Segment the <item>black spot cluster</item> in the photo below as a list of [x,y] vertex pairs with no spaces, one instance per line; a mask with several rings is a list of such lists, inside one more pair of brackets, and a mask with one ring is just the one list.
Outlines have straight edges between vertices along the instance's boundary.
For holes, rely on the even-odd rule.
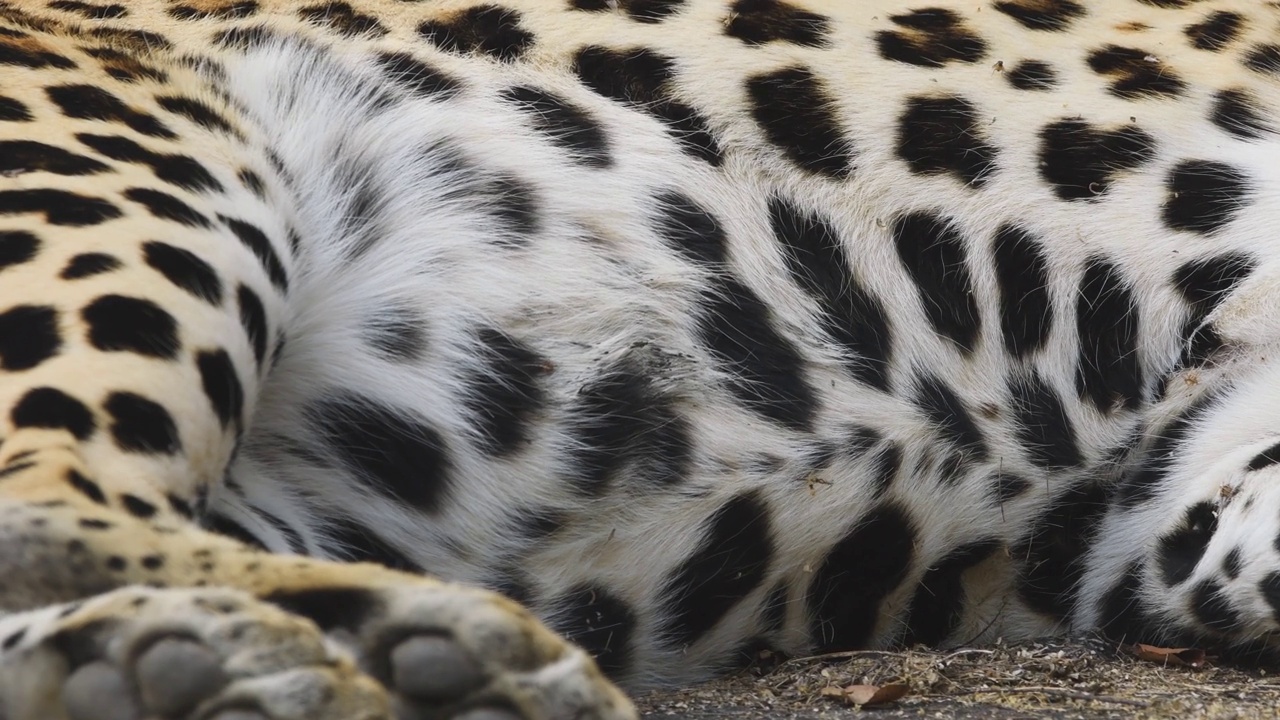
[[1077,328],[1080,355],[1078,360],[1076,386],[1080,397],[1089,401],[1101,412],[1110,413],[1120,409],[1136,410],[1142,401],[1144,388],[1144,372],[1138,347],[1140,311],[1135,292],[1118,265],[1103,257],[1094,257],[1086,262],[1077,293]]
[[633,20],[648,24],[655,24],[678,12],[684,7],[686,0],[618,0],[614,3],[604,0],[569,0],[570,7],[577,10],[597,12],[620,10]]
[[913,212],[900,217],[893,223],[892,234],[898,257],[919,292],[923,311],[936,333],[949,339],[967,355],[976,348],[981,332],[981,315],[977,304],[975,288],[968,264],[966,243],[958,227],[947,218],[929,212]]
[[428,20],[418,26],[418,33],[423,39],[441,49],[453,53],[479,53],[501,61],[512,61],[520,58],[535,41],[534,35],[521,26],[521,17],[518,11],[496,5],[478,5],[462,11],[447,20]]
[[574,71],[585,86],[601,95],[650,114],[665,124],[684,151],[715,166],[722,162],[722,148],[712,133],[707,118],[691,106],[677,99],[673,91],[675,64],[672,58],[644,48],[621,50],[597,46],[586,46],[574,56]]
[[888,317],[881,303],[858,282],[841,238],[827,219],[804,211],[789,202],[774,197],[769,204],[770,222],[775,236],[782,247],[788,269],[793,279],[813,297],[820,307],[824,328],[831,338],[846,350],[845,366],[852,377],[880,390],[888,391],[892,339]]
[[986,56],[987,45],[978,34],[965,25],[960,15],[951,10],[943,8],[926,8],[890,16],[889,20],[900,29],[877,31],[876,38],[879,54],[885,59],[925,67],[941,67],[950,62],[977,63]]
[[967,99],[956,96],[941,97],[912,97],[907,99],[906,107],[898,121],[897,154],[914,173],[924,175],[951,174],[966,185],[981,187],[995,170],[996,148],[988,141],[980,123],[978,109]]
[[1111,184],[1121,173],[1138,168],[1154,159],[1156,144],[1155,138],[1137,126],[1131,124],[1112,129],[1095,126],[1078,119],[1066,119],[1052,122],[1040,131],[1039,167],[1041,177],[1050,184],[1057,197],[1063,200],[1089,200],[1105,195]]
[[1034,30],[1058,32],[1068,29],[1074,20],[1087,14],[1084,6],[1073,0],[999,0],[992,6],[997,10],[1009,16],[1025,27]]
[[1185,83],[1174,70],[1169,67],[1154,54],[1142,49],[1108,45],[1089,54],[1088,65],[1094,72],[1112,79],[1108,89],[1116,97],[1133,100],[1155,97],[1175,97],[1181,94],[1185,88]]
[[302,7],[298,11],[299,18],[316,26],[325,28],[347,37],[379,38],[385,35],[389,32],[374,16],[359,12],[348,3],[335,1]]
[[824,84],[809,68],[791,67],[747,78],[746,87],[753,118],[762,129],[767,140],[803,170],[835,179],[847,178],[853,171],[854,153],[851,142],[842,131],[834,99]]
[[729,500],[705,521],[705,534],[698,549],[671,571],[662,588],[667,615],[664,631],[670,645],[677,648],[692,645],[707,633],[740,602],[763,584],[774,550],[769,509],[758,491],[749,491]]
[[[693,446],[690,428],[675,399],[655,389],[650,380],[642,371],[623,365],[608,369],[580,390],[573,411],[574,419],[572,428],[576,449],[569,453],[571,465],[567,476],[576,490],[586,496],[601,496],[625,468],[629,482],[650,489],[658,489],[680,485],[687,476],[692,460]],[[534,411],[536,386],[526,385],[526,412]]]
[[725,34],[738,39],[749,45],[762,45],[772,42],[782,42],[811,47],[823,47],[827,45],[830,21],[826,16],[804,10],[782,0],[737,0],[730,6],[725,28]]

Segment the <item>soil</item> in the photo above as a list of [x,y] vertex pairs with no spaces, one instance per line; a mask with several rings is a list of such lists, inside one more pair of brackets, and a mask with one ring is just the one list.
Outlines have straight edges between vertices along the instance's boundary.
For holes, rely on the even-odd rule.
[[[870,720],[905,718],[1041,719],[1155,718],[1246,720],[1280,718],[1280,667],[1232,667],[1196,651],[1178,653],[1148,648],[1143,659],[1135,648],[1088,637],[1071,641],[959,649],[950,651],[863,651],[787,660],[766,671],[767,653],[756,666],[721,680],[680,690],[656,692],[636,698],[645,719],[678,718],[693,720],[812,720],[861,717]],[[843,689],[855,685],[882,685],[903,684],[908,694],[893,703],[861,706],[854,704]]]

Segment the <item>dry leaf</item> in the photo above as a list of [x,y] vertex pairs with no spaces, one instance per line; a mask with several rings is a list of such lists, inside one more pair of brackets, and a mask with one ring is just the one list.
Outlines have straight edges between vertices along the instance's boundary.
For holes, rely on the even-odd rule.
[[831,686],[824,688],[820,691],[821,695],[842,700],[850,704],[861,706],[875,706],[894,702],[905,696],[910,690],[905,684],[891,683],[884,685],[850,685],[842,688]]
[[1205,651],[1194,648],[1165,648],[1142,644],[1135,644],[1131,649],[1135,656],[1146,661],[1159,663],[1169,666],[1199,668],[1203,667],[1205,660]]

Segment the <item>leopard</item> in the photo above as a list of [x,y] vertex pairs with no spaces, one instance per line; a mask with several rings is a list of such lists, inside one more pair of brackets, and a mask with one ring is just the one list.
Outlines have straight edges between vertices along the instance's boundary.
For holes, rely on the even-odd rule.
[[0,0],[0,717],[4,720],[634,719],[630,692],[704,680],[758,658],[923,645],[942,648],[1095,632],[1122,642],[1204,647],[1252,662],[1274,662],[1280,638],[1280,3],[1232,0]]

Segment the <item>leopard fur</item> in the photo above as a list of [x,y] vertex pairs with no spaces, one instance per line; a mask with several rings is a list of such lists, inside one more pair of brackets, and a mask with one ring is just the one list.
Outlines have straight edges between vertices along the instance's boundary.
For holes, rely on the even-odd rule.
[[[1269,240],[1280,204],[1270,180],[1280,159],[1280,9],[1246,0],[480,0],[324,2],[307,0],[0,3],[0,566],[0,718],[85,717],[87,697],[116,693],[120,717],[202,717],[245,706],[265,717],[490,717],[625,717],[634,712],[601,671],[629,689],[701,679],[768,648],[784,654],[917,644],[941,646],[1095,630],[1130,641],[1208,644],[1255,659],[1272,657],[1280,621],[1280,361],[1280,241]],[[224,679],[188,698],[155,678],[172,657]],[[249,640],[225,641],[226,615],[258,628]],[[432,685],[444,666],[476,669]],[[251,662],[268,638],[287,649]]]

